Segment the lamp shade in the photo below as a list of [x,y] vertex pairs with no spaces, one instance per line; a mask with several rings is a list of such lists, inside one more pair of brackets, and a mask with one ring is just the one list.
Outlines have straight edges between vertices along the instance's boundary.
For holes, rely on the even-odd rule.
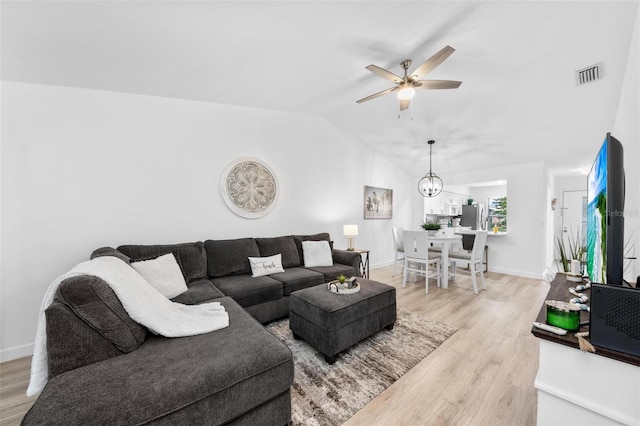
[[346,236],[357,236],[358,234],[358,226],[356,225],[344,225],[343,230],[343,234]]

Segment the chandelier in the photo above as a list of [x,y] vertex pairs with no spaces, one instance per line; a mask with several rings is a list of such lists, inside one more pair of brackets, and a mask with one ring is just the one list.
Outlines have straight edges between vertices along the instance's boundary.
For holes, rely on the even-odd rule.
[[443,188],[443,184],[442,179],[432,172],[432,145],[436,142],[433,140],[429,140],[428,142],[430,150],[429,156],[430,162],[429,173],[422,177],[418,183],[418,190],[422,196],[427,197],[433,197],[437,196],[441,192]]

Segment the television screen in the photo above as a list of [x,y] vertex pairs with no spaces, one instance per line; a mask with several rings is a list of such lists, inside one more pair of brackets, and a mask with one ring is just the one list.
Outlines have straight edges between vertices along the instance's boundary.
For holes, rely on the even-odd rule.
[[587,202],[587,272],[592,282],[605,283],[606,271],[606,221],[607,171],[607,145],[605,141],[596,158],[588,177]]
[[619,141],[608,133],[604,142],[598,153],[588,176],[587,197],[587,273],[592,282],[621,285],[623,281],[622,275],[623,269],[623,251],[624,229],[623,223],[624,189],[623,150]]

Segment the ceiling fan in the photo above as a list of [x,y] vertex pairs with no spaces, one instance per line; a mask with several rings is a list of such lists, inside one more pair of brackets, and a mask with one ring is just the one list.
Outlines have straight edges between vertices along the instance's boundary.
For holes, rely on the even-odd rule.
[[400,110],[402,111],[408,108],[413,97],[416,89],[454,89],[459,87],[462,82],[449,80],[419,80],[424,76],[441,64],[445,60],[456,50],[451,47],[446,46],[423,63],[412,72],[408,74],[408,70],[411,65],[412,61],[408,59],[401,62],[404,72],[404,77],[401,77],[387,70],[372,64],[365,68],[379,76],[396,84],[396,86],[355,101],[359,104],[393,92],[397,92],[397,96],[400,102]]

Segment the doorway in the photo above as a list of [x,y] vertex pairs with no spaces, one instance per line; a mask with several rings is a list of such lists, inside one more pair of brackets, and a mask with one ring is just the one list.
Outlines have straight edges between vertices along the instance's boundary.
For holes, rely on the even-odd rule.
[[582,242],[582,246],[586,245],[587,219],[587,190],[576,190],[574,191],[563,191],[562,195],[561,218],[561,226],[563,237],[566,243],[570,240],[574,241],[579,238]]

